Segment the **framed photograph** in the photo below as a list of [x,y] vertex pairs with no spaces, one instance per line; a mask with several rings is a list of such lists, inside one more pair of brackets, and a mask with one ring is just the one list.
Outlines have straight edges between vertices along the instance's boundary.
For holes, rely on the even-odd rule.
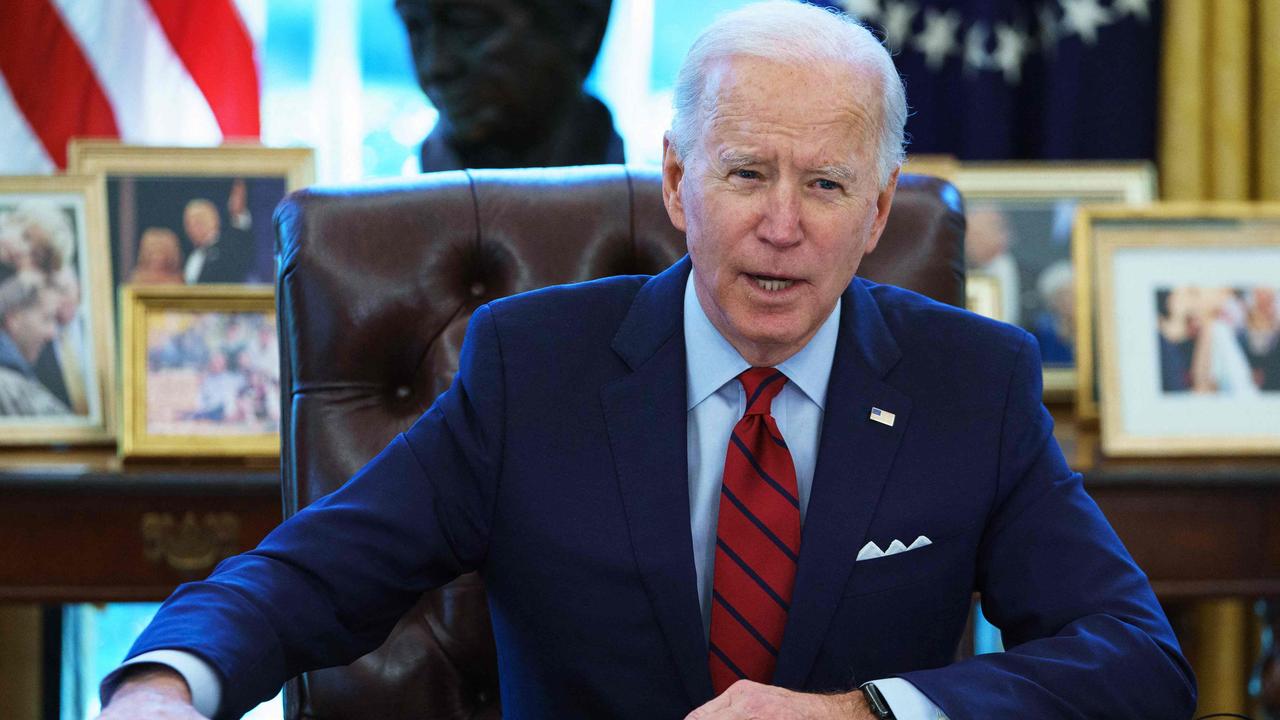
[[933,154],[909,154],[901,172],[934,176],[949,181],[954,182],[960,166],[959,161],[953,155]]
[[1109,208],[1083,215],[1095,253],[1099,358],[1101,369],[1101,434],[1104,453],[1115,455],[1203,455],[1280,454],[1280,205],[1217,204],[1194,206],[1172,204],[1141,210]]
[[69,146],[69,165],[73,172],[104,174],[106,183],[107,217],[113,270],[112,287],[117,290],[122,284],[151,285],[226,283],[270,283],[273,279],[274,230],[271,213],[286,193],[312,184],[314,176],[313,151],[305,148],[268,148],[246,144],[207,148],[149,147],[76,139]]
[[1072,251],[1073,227],[1077,208],[1102,203],[1142,204],[1156,198],[1156,173],[1151,163],[962,162],[953,181],[965,199],[967,228],[965,244],[967,271],[997,277],[1001,290],[1001,319],[1030,331],[1038,339],[1044,368],[1045,400],[1071,400],[1076,392],[1077,368],[1085,363],[1075,344],[1076,274]]
[[126,286],[122,289],[125,370],[123,387],[124,423],[120,451],[125,457],[276,457],[279,451],[279,359],[272,287],[260,285]]
[[999,280],[996,276],[976,272],[967,274],[965,287],[966,295],[966,309],[996,320],[1004,321],[1002,313],[1002,295]]
[[113,360],[115,356],[114,327],[110,313],[110,261],[106,243],[102,179],[90,176],[0,176],[0,445],[33,445],[111,443],[114,439]]

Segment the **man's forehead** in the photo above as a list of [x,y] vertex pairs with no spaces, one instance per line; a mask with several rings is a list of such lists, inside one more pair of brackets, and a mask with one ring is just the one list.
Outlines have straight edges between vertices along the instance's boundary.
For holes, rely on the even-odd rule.
[[713,58],[706,66],[704,103],[755,93],[764,93],[776,96],[803,97],[811,94],[822,98],[828,107],[861,106],[879,103],[878,78],[872,69],[861,64],[836,60],[820,61],[780,60],[751,55],[740,54]]
[[833,102],[821,92],[791,92],[784,87],[777,87],[779,78],[774,76],[761,87],[749,87],[750,79],[732,86],[721,83],[717,89],[721,91],[707,103],[703,120],[702,142],[711,159],[726,165],[740,165],[784,162],[813,170],[843,166],[851,167],[874,151],[876,122],[872,114],[852,103]]
[[839,132],[842,128],[859,132],[874,125],[880,103],[873,81],[859,68],[846,64],[816,69],[796,63],[778,62],[747,56],[716,59],[709,67],[703,97],[704,119],[709,129],[733,130],[738,128],[760,130],[771,126],[786,133]]

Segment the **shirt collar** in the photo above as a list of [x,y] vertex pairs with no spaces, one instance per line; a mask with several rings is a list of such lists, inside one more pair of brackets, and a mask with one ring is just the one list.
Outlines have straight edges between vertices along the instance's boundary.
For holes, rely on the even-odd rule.
[[[706,315],[696,295],[691,271],[686,284],[684,303],[684,323],[687,375],[687,409],[692,409],[750,366],[714,326]],[[839,298],[833,310],[814,336],[800,351],[777,366],[813,403],[823,410],[838,334],[841,304]]]

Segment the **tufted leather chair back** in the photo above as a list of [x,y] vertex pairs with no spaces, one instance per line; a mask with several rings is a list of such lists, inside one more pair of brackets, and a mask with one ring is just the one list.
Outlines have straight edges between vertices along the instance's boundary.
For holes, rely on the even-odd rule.
[[[684,236],[672,227],[662,206],[660,172],[615,166],[433,173],[410,181],[295,192],[277,209],[277,292],[283,392],[282,464],[285,516],[338,487],[423,412],[452,379],[468,319],[476,307],[496,298],[546,286],[618,274],[658,273],[684,255]],[[431,720],[500,718],[495,651],[482,583],[474,574],[427,594],[399,623],[382,647],[348,666],[311,672],[290,683],[286,695],[287,718]],[[864,260],[860,273],[873,280],[904,286],[956,305],[963,305],[963,217],[956,189],[935,177],[903,176],[880,248]]]

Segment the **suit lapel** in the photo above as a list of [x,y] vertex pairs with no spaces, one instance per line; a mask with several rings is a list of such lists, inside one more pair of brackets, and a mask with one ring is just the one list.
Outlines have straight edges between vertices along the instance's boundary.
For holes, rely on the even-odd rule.
[[629,530],[643,582],[690,699],[694,707],[713,697],[693,560],[687,466],[686,360],[681,303],[690,263],[687,258],[651,280],[640,290],[614,341],[613,347],[631,368],[633,372],[601,390],[605,417]]
[[[874,512],[909,418],[911,404],[907,396],[880,380],[900,358],[900,351],[889,332],[875,302],[862,281],[856,278],[843,297],[841,322],[827,396],[817,462],[803,530],[797,578],[774,681],[784,687],[803,688],[834,612],[840,603],[858,551],[866,541]],[[873,406],[896,414],[893,427],[869,419]]]

